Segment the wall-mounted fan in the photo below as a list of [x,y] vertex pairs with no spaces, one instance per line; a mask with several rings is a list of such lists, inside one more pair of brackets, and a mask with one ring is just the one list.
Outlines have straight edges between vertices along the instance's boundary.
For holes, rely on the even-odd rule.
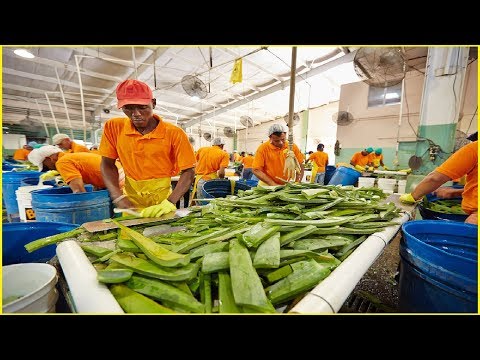
[[207,94],[207,89],[205,83],[196,76],[189,75],[185,75],[181,80],[181,84],[184,90],[188,95],[193,97],[197,97],[201,99],[205,98]]
[[399,47],[383,48],[375,48],[361,47],[356,53],[353,61],[355,73],[367,84],[374,87],[389,87],[398,84],[404,79],[407,65],[405,56]]
[[211,140],[212,142],[212,134],[208,132],[204,132],[206,133],[203,133],[203,136],[205,140],[210,142]]
[[332,115],[332,120],[340,126],[346,126],[352,123],[354,119],[352,114],[350,112],[344,111],[340,111],[335,113]]
[[[293,126],[297,125],[300,121],[300,115],[299,117],[298,113],[294,113],[293,118]],[[286,123],[288,127],[289,116],[289,113],[287,113],[284,117],[284,120]]]
[[235,134],[234,129],[233,129],[230,127],[224,127],[223,132],[226,137],[230,138],[234,137]]
[[41,121],[33,119],[30,118],[30,109],[27,109],[27,113],[25,118],[21,120],[18,124],[22,129],[24,131],[29,133],[33,133],[39,135],[42,133],[45,133],[44,127]]
[[243,126],[248,127],[252,127],[254,124],[252,118],[248,116],[245,115],[240,117],[240,122]]

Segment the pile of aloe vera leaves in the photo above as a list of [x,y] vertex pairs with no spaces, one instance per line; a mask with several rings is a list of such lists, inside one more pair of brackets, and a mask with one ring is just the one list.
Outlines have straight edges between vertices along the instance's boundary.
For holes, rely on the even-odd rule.
[[[81,228],[56,236],[55,240],[41,239],[26,245],[27,250],[32,251],[47,244],[73,237],[77,239],[97,270],[99,281],[106,284],[124,311],[128,313],[264,313],[287,311],[293,300],[297,300],[322,281],[371,234],[393,225],[400,211],[393,203],[381,202],[387,197],[379,188],[355,188],[351,186],[321,186],[317,184],[289,184],[280,186],[257,187],[226,198],[213,199],[209,205],[192,207],[189,215],[169,224],[141,226],[128,228],[118,223],[120,228],[98,235],[89,234]],[[101,240],[115,241],[114,249],[101,246]]]
[[467,215],[462,209],[461,204],[461,199],[442,200],[430,201],[424,196],[423,202],[423,206],[426,208],[436,212],[448,214],[452,214]]

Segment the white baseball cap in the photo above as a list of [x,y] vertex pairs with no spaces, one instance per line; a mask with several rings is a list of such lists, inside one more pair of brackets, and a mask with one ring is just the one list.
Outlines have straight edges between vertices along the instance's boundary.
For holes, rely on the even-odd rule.
[[31,163],[39,168],[39,172],[43,170],[43,162],[45,158],[50,156],[56,153],[62,152],[63,151],[59,148],[55,146],[49,145],[45,145],[45,146],[32,150],[28,155],[28,159]]

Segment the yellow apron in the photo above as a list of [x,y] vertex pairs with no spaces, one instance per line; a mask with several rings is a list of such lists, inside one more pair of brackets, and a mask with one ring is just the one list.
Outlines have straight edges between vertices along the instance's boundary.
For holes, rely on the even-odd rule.
[[150,206],[159,204],[170,195],[172,191],[171,186],[171,177],[146,180],[139,180],[137,181],[125,176],[125,185],[123,191],[128,197],[130,201],[134,204],[136,208],[142,209]]
[[310,179],[310,183],[314,183],[315,181],[316,176],[318,169],[317,163],[313,162],[311,178]]
[[205,180],[209,180],[213,179],[218,178],[218,175],[216,171],[212,173],[204,175],[205,174],[197,174],[195,177],[194,185],[190,200],[188,206],[191,206],[193,198],[195,197],[198,198],[197,193],[197,187],[199,180],[203,178],[203,177],[207,177],[206,178]]

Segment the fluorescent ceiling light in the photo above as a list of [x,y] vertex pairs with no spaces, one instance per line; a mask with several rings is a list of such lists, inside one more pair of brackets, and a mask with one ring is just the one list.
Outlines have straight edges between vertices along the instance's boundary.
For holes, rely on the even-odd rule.
[[400,97],[398,93],[394,92],[392,93],[386,93],[385,98],[388,99],[393,99],[398,98]]
[[34,58],[35,56],[31,53],[28,51],[24,49],[18,49],[14,50],[14,53],[19,56],[26,58]]

